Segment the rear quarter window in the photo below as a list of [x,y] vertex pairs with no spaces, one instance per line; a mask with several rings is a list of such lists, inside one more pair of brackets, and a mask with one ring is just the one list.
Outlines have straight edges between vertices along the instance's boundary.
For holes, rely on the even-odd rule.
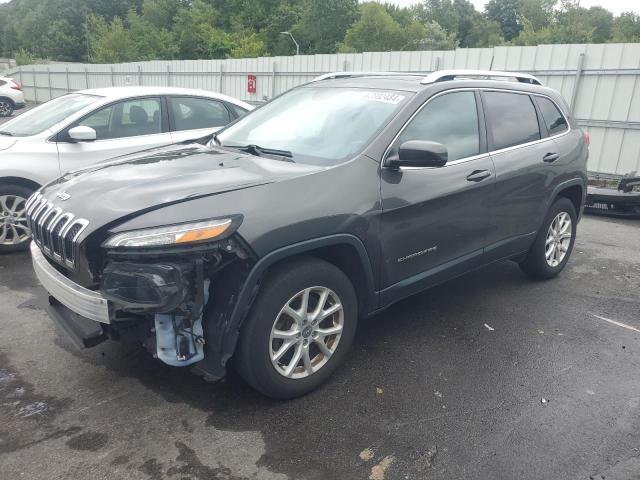
[[528,94],[501,92],[484,92],[485,101],[487,107],[489,131],[493,139],[492,150],[498,150],[541,139],[541,135],[536,111],[531,98]]
[[546,126],[550,135],[555,135],[565,131],[568,129],[567,121],[563,114],[559,110],[557,106],[550,99],[543,97],[536,97],[536,101],[539,107]]

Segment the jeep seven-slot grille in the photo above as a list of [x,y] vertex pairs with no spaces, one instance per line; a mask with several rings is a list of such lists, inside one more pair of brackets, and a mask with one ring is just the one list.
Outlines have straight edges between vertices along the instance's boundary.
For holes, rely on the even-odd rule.
[[34,193],[29,199],[26,205],[28,222],[32,238],[44,253],[59,263],[69,267],[75,267],[77,251],[77,242],[80,235],[88,225],[88,220],[78,218],[47,201],[40,193]]

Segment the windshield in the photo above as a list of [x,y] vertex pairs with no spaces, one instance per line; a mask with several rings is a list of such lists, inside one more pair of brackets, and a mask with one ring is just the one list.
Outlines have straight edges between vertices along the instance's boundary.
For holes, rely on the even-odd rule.
[[263,150],[280,150],[290,152],[293,161],[320,165],[332,165],[350,158],[363,148],[378,129],[388,122],[404,100],[407,92],[350,88],[310,88],[306,87],[290,91],[243,118],[220,133],[217,138],[223,146],[232,147],[256,146]]
[[66,118],[82,109],[101,98],[102,97],[82,94],[69,94],[57,98],[24,113],[12,120],[0,126],[1,131],[17,137],[36,135],[52,127]]

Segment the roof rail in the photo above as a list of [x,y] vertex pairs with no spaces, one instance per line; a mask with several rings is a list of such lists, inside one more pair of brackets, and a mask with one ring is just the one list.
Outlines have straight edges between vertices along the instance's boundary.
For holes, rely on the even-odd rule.
[[540,81],[534,76],[524,73],[484,70],[440,70],[432,73],[426,76],[421,82],[423,84],[427,84],[444,81],[454,80],[458,77],[486,77],[490,79],[496,78],[505,79],[512,78],[519,82],[524,83],[538,85],[542,85]]
[[314,78],[311,82],[321,81],[329,79],[346,78],[368,76],[422,76],[425,74],[418,72],[385,72],[381,71],[375,72],[365,72],[347,71],[342,72],[335,72],[324,74]]

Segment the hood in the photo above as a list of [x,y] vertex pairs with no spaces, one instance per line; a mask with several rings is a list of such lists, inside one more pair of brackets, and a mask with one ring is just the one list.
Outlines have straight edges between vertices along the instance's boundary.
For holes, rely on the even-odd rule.
[[17,142],[17,138],[3,135],[0,135],[0,151],[8,149],[11,147]]
[[190,144],[172,146],[122,157],[110,162],[69,173],[41,189],[41,193],[56,206],[90,222],[87,233],[120,219],[124,219],[171,204],[183,202],[193,199],[222,194],[226,192],[258,186],[308,174],[325,168],[254,156],[225,149]]

